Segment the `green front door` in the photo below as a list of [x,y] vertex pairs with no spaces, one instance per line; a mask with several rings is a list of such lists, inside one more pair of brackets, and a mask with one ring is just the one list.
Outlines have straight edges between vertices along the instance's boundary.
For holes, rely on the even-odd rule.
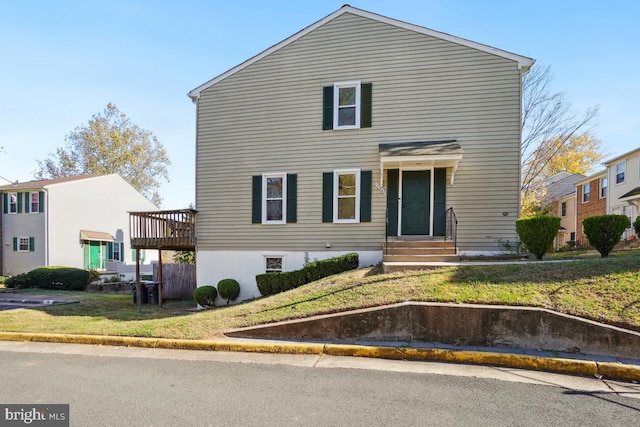
[[106,268],[106,243],[97,241],[84,241],[84,264],[86,268],[100,270]]
[[403,171],[402,177],[401,235],[430,235],[430,189],[431,171]]

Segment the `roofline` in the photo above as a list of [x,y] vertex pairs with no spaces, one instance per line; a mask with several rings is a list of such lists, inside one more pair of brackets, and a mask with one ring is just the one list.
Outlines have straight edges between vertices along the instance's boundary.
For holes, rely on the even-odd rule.
[[523,74],[527,73],[536,60],[523,56],[476,42],[395,19],[356,8],[345,4],[339,9],[307,27],[236,66],[199,86],[192,90],[187,94],[195,104],[202,91],[249,66],[263,58],[295,41],[328,22],[344,14],[349,13],[366,18],[444,40],[499,56],[517,62]]
[[612,158],[602,163],[606,166],[610,165],[610,164],[629,156],[638,153],[636,152],[640,152],[640,148],[636,148],[636,149],[630,151],[616,157]]
[[118,175],[114,173],[112,174],[90,175],[82,175],[44,180],[37,180],[22,182],[18,182],[2,186],[0,186],[0,191],[12,192],[16,190],[41,189],[47,189],[53,186],[62,185],[79,181],[115,175]]
[[594,180],[607,175],[607,169],[605,169],[598,172],[592,174],[583,178],[583,179],[579,180],[574,183],[574,186],[582,185],[583,184]]

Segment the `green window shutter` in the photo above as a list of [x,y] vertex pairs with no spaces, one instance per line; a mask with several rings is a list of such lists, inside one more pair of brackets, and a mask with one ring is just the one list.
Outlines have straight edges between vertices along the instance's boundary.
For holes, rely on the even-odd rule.
[[3,210],[4,214],[8,214],[8,195],[7,193],[3,193],[3,201],[2,199],[3,205]]
[[18,239],[19,238],[15,237],[13,239],[13,251],[17,251],[18,249]]
[[22,213],[22,193],[18,192],[17,195],[17,213]]
[[113,242],[108,242],[108,248],[107,250],[108,260],[113,260]]
[[34,252],[35,250],[35,241],[34,237],[29,237],[29,252]]
[[144,262],[146,258],[146,251],[145,249],[141,249],[140,253],[141,261]]
[[360,171],[360,181],[361,185],[360,194],[360,222],[371,222],[371,210],[372,188],[372,171]]
[[120,257],[119,261],[124,261],[124,243],[120,243]]
[[39,213],[43,213],[44,211],[44,192],[40,191],[39,194],[39,204],[38,202],[39,209]]
[[333,106],[334,86],[327,86],[323,88],[323,123],[322,130],[328,130],[333,129]]
[[131,259],[132,261],[136,261],[136,251],[133,247],[131,250]]
[[262,175],[257,175],[252,177],[252,223],[262,223]]
[[323,175],[323,187],[322,210],[322,222],[333,222],[333,172],[324,172]]
[[287,174],[287,204],[286,223],[297,223],[297,174]]
[[387,177],[386,181],[387,185],[387,236],[398,236],[398,213],[399,185],[399,169],[391,169],[387,171]]
[[368,128],[372,126],[372,83],[366,83],[361,85],[361,115],[360,122],[361,128]]
[[446,231],[446,168],[435,168],[434,173],[434,236],[444,236]]

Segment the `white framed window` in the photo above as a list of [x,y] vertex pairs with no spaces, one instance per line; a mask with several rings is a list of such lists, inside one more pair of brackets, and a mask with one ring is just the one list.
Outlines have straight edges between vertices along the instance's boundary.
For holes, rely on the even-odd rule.
[[349,81],[349,82],[334,83],[334,107],[333,116],[334,129],[351,129],[360,128],[361,90],[361,81]]
[[605,198],[607,197],[608,187],[608,178],[606,177],[604,177],[600,179],[600,198]]
[[561,216],[564,217],[567,215],[567,202],[562,202],[561,205]]
[[626,161],[622,161],[622,162],[616,164],[615,169],[616,167],[616,184],[624,183],[625,181],[626,165]]
[[582,199],[582,203],[586,203],[589,202],[590,198],[590,183],[587,183],[583,185]]
[[18,197],[17,193],[8,193],[8,205],[9,203],[8,209],[8,213],[11,214],[16,214],[18,210]]
[[30,213],[39,213],[39,193],[37,192],[30,192],[29,195],[28,208]]
[[17,244],[17,252],[30,252],[32,248],[31,247],[31,240],[29,237],[19,236],[17,238],[16,236]]
[[278,255],[268,255],[264,257],[265,263],[265,272],[268,273],[276,272],[280,272],[284,271],[284,256]]
[[262,224],[286,224],[286,211],[287,177],[287,173],[270,173],[262,175],[262,193],[263,197],[262,204]]
[[333,206],[333,219],[335,223],[360,223],[360,169],[354,169],[352,170],[338,170],[334,171],[334,189],[333,193],[334,197]]
[[114,261],[120,261],[122,260],[121,257],[122,256],[121,251],[122,248],[121,243],[115,242],[114,241],[112,248],[113,248],[113,252],[112,257]]

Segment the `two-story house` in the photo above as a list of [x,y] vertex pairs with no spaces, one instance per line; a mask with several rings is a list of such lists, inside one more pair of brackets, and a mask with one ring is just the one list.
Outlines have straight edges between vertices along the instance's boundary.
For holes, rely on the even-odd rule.
[[576,242],[581,245],[588,245],[588,241],[583,231],[582,222],[587,217],[598,215],[603,215],[607,213],[608,187],[609,178],[607,170],[602,170],[575,182],[577,199],[575,216],[576,222]]
[[[129,211],[153,211],[158,209],[154,205],[117,174],[96,176],[78,176],[48,180],[24,182],[0,186],[0,199],[2,203],[1,244],[2,275],[13,275],[26,272],[41,266],[67,266],[123,274],[132,277],[135,273],[135,258],[130,246],[129,231]],[[150,251],[141,256],[143,274],[151,274],[151,262],[157,260],[156,251]]]
[[346,5],[315,23],[189,92],[196,107],[197,284],[216,284],[221,278],[236,278],[242,285],[241,299],[258,296],[255,274],[301,268],[305,262],[358,251],[362,265],[378,264],[382,259],[386,240],[444,240],[454,232],[458,253],[479,254],[501,251],[498,241],[518,241],[514,223],[519,214],[519,202],[522,78],[535,61],[530,58]]
[[[640,211],[640,148],[638,148],[606,161],[608,186],[607,209],[607,213],[616,214],[620,214],[628,216],[631,223],[635,221]],[[622,239],[635,239],[636,237],[633,227],[629,227],[625,232]]]
[[554,247],[557,249],[562,247],[571,242],[575,242],[577,237],[576,208],[577,204],[575,183],[583,179],[585,175],[579,174],[573,174],[565,171],[561,171],[543,181],[541,185],[544,190],[544,197],[541,204],[548,210],[551,215],[561,218],[560,228],[554,242]]

